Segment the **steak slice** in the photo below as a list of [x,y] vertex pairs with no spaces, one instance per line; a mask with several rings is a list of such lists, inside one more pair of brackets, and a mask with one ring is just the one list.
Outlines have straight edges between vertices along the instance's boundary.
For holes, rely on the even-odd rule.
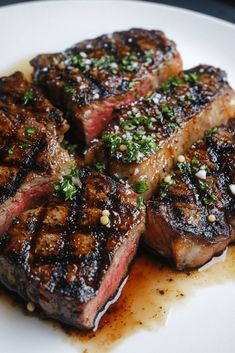
[[69,159],[67,152],[60,148],[59,142],[63,137],[64,132],[67,130],[67,126],[60,111],[53,107],[43,96],[38,90],[24,79],[22,73],[18,72],[8,77],[0,78],[0,234],[4,232],[10,224],[12,219],[29,207],[46,194],[50,193],[53,188],[53,179],[58,172],[57,168],[62,167],[63,163],[68,163]]
[[[94,327],[97,314],[101,311],[108,300],[114,296],[123,279],[127,276],[128,267],[136,251],[140,236],[144,231],[145,210],[140,208],[136,194],[126,187],[99,173],[92,171],[88,168],[82,168],[73,182],[77,185],[76,193],[71,200],[65,201],[62,193],[52,195],[45,204],[40,207],[23,213],[19,218],[15,219],[8,232],[0,237],[0,278],[5,285],[16,292],[25,299],[31,301],[40,307],[47,316],[75,326],[81,329],[90,329]],[[66,181],[66,177],[61,181],[61,185]],[[104,220],[108,217],[108,223]]]
[[121,105],[135,100],[137,95],[145,95],[154,90],[163,81],[170,76],[177,74],[182,68],[182,63],[180,55],[176,49],[175,43],[168,39],[163,32],[154,30],[133,29],[122,32],[116,32],[110,35],[103,35],[98,38],[81,42],[61,53],[39,55],[30,62],[34,68],[33,78],[36,83],[41,86],[48,97],[55,105],[66,113],[71,124],[76,127],[76,137],[88,143],[100,133],[110,120],[113,109]]
[[107,174],[125,180],[138,192],[142,193],[145,199],[149,198],[155,191],[163,175],[170,170],[177,157],[188,149],[198,138],[202,138],[205,131],[213,126],[222,124],[235,113],[235,94],[227,82],[225,73],[219,69],[209,66],[201,65],[190,70],[184,71],[177,76],[169,79],[149,98],[139,100],[116,111],[113,119],[100,138],[93,141],[86,154],[86,163],[91,164],[96,162],[105,163]]
[[231,119],[228,126],[222,126],[209,130],[204,139],[195,143],[185,156],[185,161],[177,162],[171,178],[167,177],[162,181],[159,193],[151,200],[147,202],[147,212],[146,231],[144,240],[148,247],[173,261],[179,270],[201,266],[213,257],[223,251],[235,238],[235,119]]

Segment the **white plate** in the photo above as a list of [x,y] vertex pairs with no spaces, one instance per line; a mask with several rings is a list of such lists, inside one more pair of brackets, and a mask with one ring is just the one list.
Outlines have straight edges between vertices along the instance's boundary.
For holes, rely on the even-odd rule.
[[[164,30],[168,36],[176,41],[183,58],[186,69],[201,62],[215,65],[225,69],[228,73],[230,82],[235,86],[235,27],[231,24],[213,18],[188,11],[166,6],[138,2],[116,1],[78,1],[56,1],[52,2],[39,2],[0,8],[0,45],[1,49],[0,60],[0,74],[9,73],[18,68],[22,69],[22,61],[42,52],[51,52],[63,49],[82,39],[91,38],[103,33],[126,29],[134,26],[138,27],[155,28]],[[235,285],[232,281],[224,284],[201,289],[182,306],[174,308],[173,312],[165,326],[155,332],[142,331],[122,341],[112,352],[119,353],[138,353],[169,352],[194,353],[202,352],[209,353],[228,353],[235,352],[234,330],[235,324]],[[25,317],[19,310],[11,308],[0,300],[0,353],[7,353],[67,353],[82,352],[78,343],[71,343],[60,330],[54,330],[52,326],[35,318]],[[23,69],[27,70],[27,65],[23,65]]]

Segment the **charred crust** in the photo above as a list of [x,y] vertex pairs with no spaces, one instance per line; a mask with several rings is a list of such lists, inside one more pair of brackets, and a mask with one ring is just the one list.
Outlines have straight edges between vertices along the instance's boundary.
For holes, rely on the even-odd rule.
[[[1,255],[6,257],[23,271],[30,280],[40,283],[41,287],[52,293],[56,292],[76,299],[82,303],[86,302],[95,296],[104,275],[108,269],[115,253],[129,235],[131,229],[142,223],[144,219],[144,211],[139,211],[136,206],[136,195],[125,187],[110,178],[86,168],[81,168],[79,175],[81,185],[75,198],[66,203],[60,195],[55,194],[40,208],[26,212],[13,223],[9,230],[0,240]],[[106,227],[100,223],[100,217],[103,209],[108,209],[110,213],[110,226]]]
[[[228,126],[221,126],[215,129],[213,134],[207,133],[204,139],[199,141],[193,145],[191,149],[185,154],[186,162],[180,166],[176,164],[173,175],[174,184],[166,191],[161,188],[155,196],[154,200],[149,202],[148,207],[156,214],[163,215],[167,220],[171,228],[175,230],[178,236],[188,234],[209,244],[217,241],[221,237],[229,239],[231,236],[231,226],[229,223],[229,219],[234,216],[234,197],[229,190],[229,185],[234,183],[234,178],[235,136],[234,123],[235,119],[231,119]],[[196,173],[200,165],[206,166],[207,170],[207,176],[206,180],[201,180],[196,177]],[[207,219],[211,213],[215,216],[216,221],[212,223]],[[192,165],[193,160],[198,162],[198,168]]]

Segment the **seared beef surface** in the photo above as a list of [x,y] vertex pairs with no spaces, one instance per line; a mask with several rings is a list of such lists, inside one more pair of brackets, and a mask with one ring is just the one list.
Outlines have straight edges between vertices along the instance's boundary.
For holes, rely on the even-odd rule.
[[[23,213],[20,217],[15,219],[8,232],[3,234],[0,238],[0,277],[2,282],[27,300],[30,300],[40,306],[46,315],[68,323],[83,329],[91,329],[94,325],[96,316],[106,303],[116,292],[120,284],[127,274],[128,266],[136,251],[140,235],[144,230],[145,211],[140,205],[136,195],[129,189],[110,178],[86,168],[81,168],[74,182],[77,186],[77,190],[72,200],[64,201],[63,195],[57,194],[52,195],[45,204],[40,207]],[[108,215],[109,221],[106,225],[101,223],[101,218],[105,210]]]
[[[172,165],[176,158],[191,146],[198,138],[202,138],[205,131],[214,126],[223,123],[235,113],[234,92],[229,85],[224,72],[211,66],[202,65],[189,70],[185,71],[163,83],[160,88],[150,97],[136,101],[115,111],[113,120],[98,139],[94,139],[85,156],[87,165],[98,161],[105,163],[107,173],[120,179],[126,180],[146,198],[150,197],[156,189],[162,176],[171,169]],[[143,186],[144,182],[145,188],[139,188],[138,184]]]
[[52,186],[51,180],[63,163],[68,163],[69,159],[67,152],[60,148],[59,142],[63,137],[63,133],[67,130],[67,126],[60,111],[53,107],[34,86],[28,83],[20,72],[18,72],[8,77],[4,77],[0,79],[0,233],[5,230],[13,218],[19,214],[22,210],[30,206],[31,202],[41,197],[44,193],[48,193]]
[[135,100],[138,95],[145,95],[151,92],[164,80],[170,76],[177,74],[183,68],[180,56],[176,49],[175,43],[168,39],[163,32],[154,30],[150,31],[139,29],[132,29],[124,32],[116,32],[110,35],[103,35],[98,38],[81,42],[61,53],[39,55],[30,62],[34,68],[33,78],[36,83],[41,86],[46,94],[56,106],[65,111],[70,121],[76,128],[76,136],[88,143],[99,134],[111,118],[112,110],[122,104]]
[[147,221],[144,239],[147,245],[152,249],[173,260],[178,269],[181,269],[200,266],[209,260],[213,256],[224,250],[228,244],[235,239],[235,172],[235,119],[231,119],[228,126],[223,126],[209,130],[205,135],[204,139],[195,143],[185,156],[185,162],[177,162],[170,178],[163,179],[159,193],[151,200],[147,202]]

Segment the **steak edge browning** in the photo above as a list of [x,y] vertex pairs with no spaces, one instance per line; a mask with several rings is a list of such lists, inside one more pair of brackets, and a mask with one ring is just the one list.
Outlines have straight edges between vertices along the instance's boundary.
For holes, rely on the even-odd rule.
[[[128,188],[101,174],[82,167],[79,172],[77,183],[77,193],[73,200],[65,202],[60,195],[52,195],[48,201],[40,207],[26,212],[14,221],[8,232],[0,236],[0,277],[2,282],[24,298],[33,302],[41,308],[46,316],[62,321],[82,329],[93,329],[97,314],[101,311],[108,300],[114,296],[123,280],[127,276],[128,267],[136,251],[140,236],[144,231],[145,210],[139,210],[137,206],[137,195]],[[104,210],[109,211],[109,223],[104,226],[100,219]]]
[[85,157],[87,165],[97,162],[105,162],[107,174],[127,181],[134,187],[143,181],[149,189],[142,194],[145,199],[150,198],[155,191],[163,175],[171,169],[178,156],[186,151],[198,138],[202,138],[205,131],[216,125],[222,124],[235,113],[235,96],[234,92],[227,82],[226,76],[224,72],[211,66],[202,65],[182,73],[168,80],[149,98],[140,100],[115,111],[113,119],[99,139],[94,139],[87,151]]
[[12,219],[53,190],[53,183],[54,179],[58,173],[58,169],[69,162],[70,158],[65,150],[61,148],[59,143],[68,127],[60,111],[53,107],[44,97],[39,90],[24,79],[22,73],[17,72],[12,75],[0,78],[0,233],[4,232],[10,224]]
[[228,126],[211,129],[204,139],[197,142],[185,155],[185,162],[176,164],[172,177],[162,181],[159,193],[151,200],[147,201],[146,231],[144,237],[144,241],[149,248],[172,260],[179,270],[198,267],[209,261],[212,257],[222,252],[235,238],[235,210],[234,193],[232,193],[231,185],[235,185],[235,119],[230,119]]
[[150,31],[139,29],[132,29],[128,31],[116,32],[111,35],[103,35],[98,38],[81,42],[61,53],[39,55],[30,62],[34,68],[33,79],[44,91],[53,104],[64,111],[67,115],[70,123],[75,127],[77,137],[88,143],[99,134],[111,119],[113,109],[121,105],[135,100],[137,95],[143,96],[153,91],[162,82],[169,77],[181,71],[182,63],[180,55],[176,49],[175,43],[165,37],[163,32],[154,30]]

